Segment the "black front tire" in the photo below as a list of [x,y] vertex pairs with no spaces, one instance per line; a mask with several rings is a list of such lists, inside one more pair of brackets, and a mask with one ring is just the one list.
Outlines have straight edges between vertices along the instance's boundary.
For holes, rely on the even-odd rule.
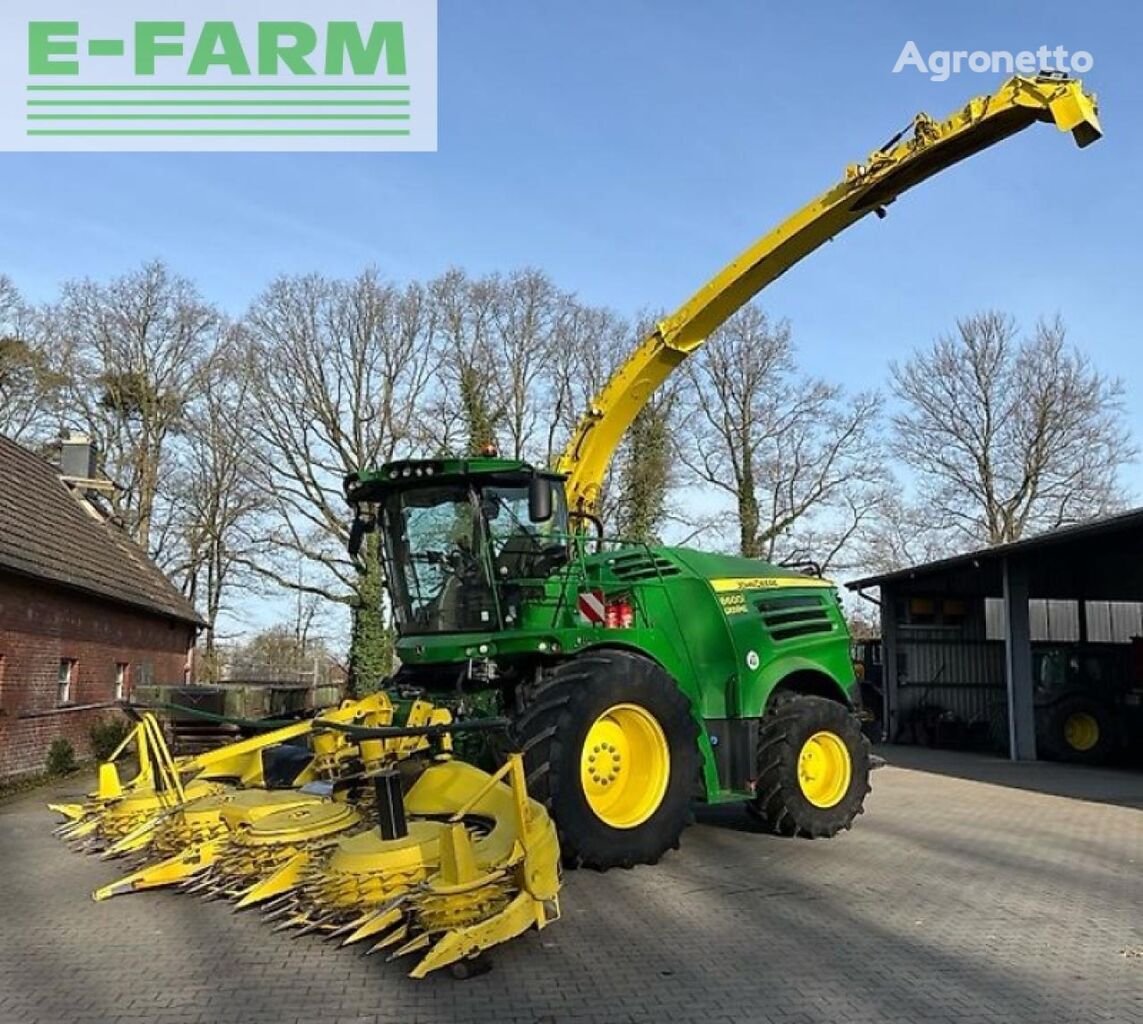
[[[646,658],[625,650],[590,651],[553,667],[533,693],[515,724],[517,740],[523,751],[530,795],[546,804],[557,826],[564,860],[569,867],[586,866],[602,870],[657,862],[666,851],[677,848],[700,774],[699,731],[689,700],[663,668]],[[634,704],[654,716],[666,739],[671,762],[665,792],[652,815],[636,826],[616,828],[601,819],[591,807],[581,781],[581,759],[589,729],[600,716],[617,704]]]
[[[827,838],[850,828],[857,815],[863,813],[865,796],[869,793],[869,742],[862,732],[860,722],[850,710],[836,701],[814,696],[782,695],[773,702],[762,719],[758,745],[756,794],[751,806],[752,813],[767,828],[777,834],[810,838]],[[799,761],[807,741],[819,733],[831,733],[843,744],[849,758],[850,777],[844,792],[831,807],[818,806],[808,798],[799,779]]]

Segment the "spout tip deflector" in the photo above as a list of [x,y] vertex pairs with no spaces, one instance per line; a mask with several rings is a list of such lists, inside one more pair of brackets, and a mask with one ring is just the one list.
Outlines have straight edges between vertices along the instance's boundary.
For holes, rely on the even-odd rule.
[[1081,80],[1053,74],[1045,74],[1030,78],[1018,77],[1011,79],[1006,88],[1012,88],[1015,105],[1042,109],[1042,119],[1052,121],[1060,130],[1071,133],[1078,147],[1083,148],[1102,138],[1102,129],[1099,119],[1097,97],[1092,93],[1086,92]]

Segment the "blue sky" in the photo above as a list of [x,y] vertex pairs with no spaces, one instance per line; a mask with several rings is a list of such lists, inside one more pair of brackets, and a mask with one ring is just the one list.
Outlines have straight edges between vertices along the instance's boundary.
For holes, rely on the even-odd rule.
[[117,274],[157,255],[199,282],[205,294],[236,313],[276,273],[311,270],[348,275],[370,262],[396,278],[427,276],[456,264],[476,272],[536,264],[586,299],[626,312],[676,305],[724,261],[908,122],[918,108],[940,116],[999,83],[995,76],[962,73],[938,84],[912,70],[890,73],[907,38],[922,49],[1018,49],[1056,43],[1092,52],[1096,67],[1085,77],[1100,93],[1107,138],[1083,152],[1048,128],[1036,128],[928,183],[893,206],[885,222],[866,221],[772,286],[763,302],[775,314],[791,318],[804,362],[862,386],[879,384],[885,364],[976,308],[1000,305],[1025,320],[1060,311],[1078,342],[1143,395],[1134,290],[1141,278],[1139,179],[1143,93],[1133,51],[1143,29],[1143,14],[1127,4],[1086,4],[1080,20],[1074,4],[888,3],[793,5],[737,0],[700,4],[670,0],[587,0],[573,5],[529,0],[440,0],[440,150],[434,154],[57,154],[0,156],[0,266],[33,298],[47,298],[67,276]]
[[[940,176],[894,204],[886,221],[865,221],[770,287],[763,302],[771,314],[790,318],[805,367],[861,388],[883,384],[886,364],[951,326],[956,316],[990,306],[1009,310],[1025,323],[1059,312],[1100,367],[1125,379],[1134,411],[1143,395],[1143,361],[1138,334],[1143,208],[1139,201],[1143,98],[1137,56],[1143,16],[1136,4],[1110,3],[869,2],[796,5],[744,0],[581,0],[575,4],[522,0],[440,0],[440,147],[436,154],[224,155],[0,155],[0,265],[32,299],[46,298],[68,276],[117,274],[157,255],[198,282],[205,294],[235,313],[278,272],[353,273],[370,262],[397,279],[431,276],[454,264],[478,272],[536,265],[587,300],[631,314],[645,307],[672,307],[753,238],[829,184],[923,109],[939,117],[999,84],[998,76],[963,73],[937,84],[913,70],[890,73],[905,40],[933,49],[1032,49],[1041,44],[1091,52],[1096,65],[1084,78],[1100,95],[1106,138],[1083,152],[1053,129],[1039,127]],[[1143,413],[1134,412],[1133,429],[1143,438]],[[1129,479],[1143,493],[1143,473],[1134,468]]]

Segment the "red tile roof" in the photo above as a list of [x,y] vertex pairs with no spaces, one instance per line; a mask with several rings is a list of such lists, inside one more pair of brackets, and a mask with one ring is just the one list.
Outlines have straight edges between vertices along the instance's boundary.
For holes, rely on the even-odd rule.
[[80,590],[186,622],[205,625],[193,606],[148,557],[119,527],[94,517],[61,481],[56,467],[6,437],[0,436],[0,569]]

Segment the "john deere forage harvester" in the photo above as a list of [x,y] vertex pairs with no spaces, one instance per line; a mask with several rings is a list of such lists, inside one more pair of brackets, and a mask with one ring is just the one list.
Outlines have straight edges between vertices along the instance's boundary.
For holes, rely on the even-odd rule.
[[943,122],[919,114],[908,137],[896,137],[732,261],[651,333],[609,381],[584,415],[554,471],[500,458],[406,460],[355,474],[346,481],[346,497],[356,511],[350,547],[357,551],[364,531],[380,529],[390,596],[399,631],[400,681],[443,699],[449,692],[482,693],[512,719],[525,759],[529,789],[551,809],[566,861],[603,868],[653,862],[678,842],[691,800],[745,800],[763,823],[778,832],[824,838],[850,826],[868,792],[868,754],[854,710],[859,698],[837,593],[827,581],[764,562],[677,548],[604,541],[595,512],[605,471],[625,431],[656,388],[735,311],[804,256],[921,181],[1036,122],[1054,123],[1085,147],[1101,134],[1093,100],[1075,80],[1014,77],[994,95],[974,100]]

